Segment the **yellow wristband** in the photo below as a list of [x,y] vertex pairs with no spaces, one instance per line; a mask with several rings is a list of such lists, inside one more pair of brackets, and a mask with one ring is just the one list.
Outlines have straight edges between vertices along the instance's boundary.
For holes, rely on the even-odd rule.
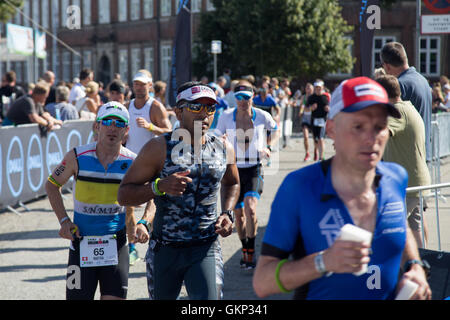
[[148,129],[148,131],[153,131],[154,127],[153,123],[150,123],[150,125]]
[[52,176],[51,174],[48,178],[49,183],[50,182],[57,187],[60,188],[63,186],[57,182]]

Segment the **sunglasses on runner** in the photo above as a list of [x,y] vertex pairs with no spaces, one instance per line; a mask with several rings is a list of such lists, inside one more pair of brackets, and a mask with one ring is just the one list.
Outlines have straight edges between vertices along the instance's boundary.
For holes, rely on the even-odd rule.
[[235,98],[239,101],[245,100],[246,101],[250,100],[250,99],[252,96],[239,93],[237,93],[236,95],[235,93]]
[[207,114],[210,115],[214,114],[216,110],[216,106],[214,105],[197,104],[193,103],[189,103],[181,106],[181,107],[185,107],[188,111],[195,113],[199,113],[205,108]]
[[102,119],[104,120],[99,120],[98,122],[105,126],[110,126],[114,124],[116,128],[123,128],[127,127],[127,123],[126,122],[122,120],[108,119]]

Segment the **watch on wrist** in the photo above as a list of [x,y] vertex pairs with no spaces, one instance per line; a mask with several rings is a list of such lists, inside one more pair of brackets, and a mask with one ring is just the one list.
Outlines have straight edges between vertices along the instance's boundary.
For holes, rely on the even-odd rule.
[[232,223],[234,223],[234,211],[232,210],[226,210],[222,212],[221,215],[226,214],[227,214]]
[[141,224],[143,224],[147,230],[147,232],[150,232],[150,227],[151,223],[150,222],[143,219],[142,219],[138,221],[136,225]]
[[427,279],[430,275],[431,266],[430,265],[426,260],[422,260],[412,259],[413,260],[409,260],[405,263],[403,268],[404,272],[408,272],[411,269],[412,265],[417,264],[421,266],[424,270],[427,277]]

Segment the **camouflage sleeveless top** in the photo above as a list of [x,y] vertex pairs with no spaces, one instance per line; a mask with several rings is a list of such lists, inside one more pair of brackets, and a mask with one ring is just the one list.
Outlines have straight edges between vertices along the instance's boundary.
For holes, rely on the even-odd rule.
[[209,133],[205,135],[206,141],[199,152],[195,152],[198,156],[194,157],[194,149],[191,144],[185,143],[176,138],[174,133],[164,134],[166,140],[167,152],[164,167],[159,176],[162,179],[175,173],[190,170],[189,176],[193,181],[187,184],[187,188],[182,196],[174,196],[166,195],[155,198],[156,210],[152,238],[165,243],[187,243],[191,242],[213,240],[217,238],[215,231],[215,224],[218,217],[217,206],[221,181],[226,169],[226,149],[222,139]]

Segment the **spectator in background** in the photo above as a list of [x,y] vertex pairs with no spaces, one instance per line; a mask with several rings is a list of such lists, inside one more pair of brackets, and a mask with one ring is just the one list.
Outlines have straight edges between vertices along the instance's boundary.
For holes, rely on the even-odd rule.
[[60,120],[64,121],[71,120],[75,120],[79,119],[79,115],[77,110],[75,106],[69,103],[68,104],[68,99],[70,92],[70,90],[65,86],[58,86],[55,91],[56,101],[55,110],[59,110],[60,118]]
[[[425,132],[424,123],[420,115],[413,106],[410,101],[402,101],[400,97],[401,92],[397,78],[389,75],[377,77],[376,81],[381,84],[388,94],[389,101],[401,114],[401,118],[388,117],[388,126],[390,137],[387,143],[383,157],[384,161],[394,162],[399,164],[405,168],[408,173],[408,187],[425,186],[431,184],[431,177],[426,163],[425,140]],[[406,197],[407,215],[407,220],[419,248],[423,248],[425,245],[422,240],[421,233],[422,227],[420,211],[420,203],[419,192],[407,193]],[[425,242],[427,239],[427,227],[424,219],[424,223]],[[430,192],[425,190],[422,194],[425,196]],[[427,206],[424,201],[424,210]]]
[[75,105],[79,113],[81,119],[91,120],[95,120],[96,118],[97,111],[101,104],[100,98],[98,94],[99,87],[98,83],[94,82],[95,81],[91,81],[86,84],[85,88],[85,92],[86,96],[78,99]]
[[206,76],[202,76],[200,80],[201,83],[205,85],[208,85],[208,77]]
[[217,95],[219,98],[223,98],[225,97],[225,93],[224,88],[226,84],[226,80],[223,76],[219,76],[216,82],[217,86]]
[[176,118],[176,114],[168,104],[166,104],[166,94],[167,84],[163,81],[156,81],[153,86],[154,92],[154,96],[155,100],[159,101],[166,108],[168,115],[174,117],[172,118]]
[[216,128],[219,119],[223,112],[229,108],[229,106],[227,102],[223,98],[219,97],[219,85],[215,83],[210,83],[209,86],[213,89],[215,94],[217,98],[216,99],[218,103],[216,105],[216,112],[215,112],[213,121],[210,127],[211,130]]
[[229,68],[225,68],[222,76],[225,78],[226,82],[225,86],[224,87],[225,91],[230,90],[231,84],[231,70]]
[[437,83],[433,86],[432,91],[432,113],[445,112],[449,111],[444,104],[445,100],[441,90],[440,83]]
[[443,87],[444,97],[444,104],[448,110],[449,108],[450,110],[450,85],[448,82],[446,85],[445,83]]
[[49,85],[49,94],[45,102],[45,105],[47,105],[51,103],[55,103],[56,102],[55,89],[54,85],[55,81],[55,74],[51,71],[46,71],[43,76],[43,80]]
[[18,125],[36,123],[47,128],[49,131],[54,129],[56,125],[62,125],[62,121],[53,118],[48,112],[44,111],[44,104],[48,95],[49,89],[47,83],[42,81],[36,84],[31,95],[25,95],[15,101],[10,108],[7,117],[14,125]]
[[107,97],[104,89],[104,85],[103,82],[99,81],[98,83],[99,87],[98,94],[100,98],[101,102],[101,104],[104,104],[108,102],[108,97]]
[[86,96],[85,88],[88,83],[94,80],[94,72],[90,69],[83,69],[80,73],[79,78],[80,76],[80,82],[74,84],[71,90],[69,97],[69,103],[76,105],[77,101]]
[[235,97],[234,90],[236,86],[239,82],[238,80],[232,80],[229,89],[230,89],[226,95],[225,95],[224,99],[228,104],[229,108],[236,108],[237,106],[237,102]]
[[120,103],[124,105],[128,108],[128,104],[125,104],[125,99],[126,89],[125,85],[121,80],[115,79],[108,86],[109,101],[115,101]]
[[[26,94],[25,90],[21,87],[16,84],[16,73],[13,71],[8,71],[2,79],[2,85],[0,89],[0,124],[5,119],[9,109],[12,105],[15,100]],[[9,122],[5,121],[4,125],[10,124]]]
[[427,80],[419,73],[418,73],[414,67],[409,67],[408,60],[404,47],[399,42],[389,42],[382,47],[381,56],[382,65],[388,75],[392,75],[397,77],[399,81],[401,92],[401,99],[404,101],[410,101],[418,111],[424,120],[425,126],[426,138],[425,142],[426,146],[427,161],[430,161],[432,153],[431,146],[431,126],[432,98],[431,91]]

